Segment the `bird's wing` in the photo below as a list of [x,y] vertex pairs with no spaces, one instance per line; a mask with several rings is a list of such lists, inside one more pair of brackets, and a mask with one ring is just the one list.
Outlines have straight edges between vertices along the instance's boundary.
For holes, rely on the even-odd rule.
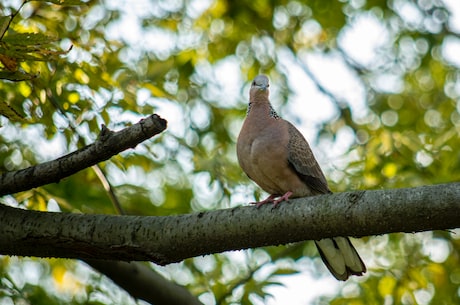
[[325,176],[324,175],[312,152],[308,143],[300,132],[289,122],[285,121],[288,125],[289,138],[288,145],[288,161],[290,165],[305,184],[314,191],[318,193],[330,193]]

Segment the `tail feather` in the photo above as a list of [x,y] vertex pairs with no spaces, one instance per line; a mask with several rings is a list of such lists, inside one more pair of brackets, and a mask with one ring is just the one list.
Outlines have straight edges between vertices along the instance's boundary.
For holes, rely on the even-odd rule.
[[323,239],[315,242],[321,257],[326,266],[336,279],[344,281],[347,280],[350,275],[357,275],[359,276],[366,272],[366,267],[356,250],[351,243],[351,241],[346,237],[336,237],[331,239]]

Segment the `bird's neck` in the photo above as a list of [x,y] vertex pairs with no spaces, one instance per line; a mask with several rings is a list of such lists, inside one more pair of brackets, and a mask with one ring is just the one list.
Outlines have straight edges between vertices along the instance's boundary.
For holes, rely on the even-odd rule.
[[247,112],[247,116],[250,116],[252,113],[260,111],[264,112],[270,117],[274,119],[280,119],[280,117],[269,102],[258,103],[257,101],[250,101],[248,107]]

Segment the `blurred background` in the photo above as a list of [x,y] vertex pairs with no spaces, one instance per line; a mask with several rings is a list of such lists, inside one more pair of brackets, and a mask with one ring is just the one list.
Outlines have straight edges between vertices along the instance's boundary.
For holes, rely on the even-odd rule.
[[[271,79],[271,102],[280,115],[298,127],[308,140],[334,192],[364,189],[389,189],[458,181],[460,176],[460,2],[453,0],[266,1],[262,0],[83,1],[71,0],[58,5],[43,1],[28,2],[4,0],[0,5],[0,15],[7,16],[18,12],[0,43],[0,51],[8,47],[7,38],[15,33],[39,33],[55,38],[48,46],[54,52],[69,52],[51,58],[48,53],[30,51],[30,55],[17,63],[17,70],[31,79],[14,83],[4,76],[0,84],[0,165],[0,171],[13,171],[56,158],[93,142],[103,124],[117,131],[155,112],[168,121],[168,129],[160,135],[114,157],[100,165],[126,213],[132,215],[173,215],[245,205],[266,195],[244,175],[236,161],[235,142],[246,113],[250,80],[262,72]],[[410,234],[393,234],[353,240],[370,271],[364,276],[340,284],[327,272],[311,242],[233,252],[194,258],[163,267],[148,264],[167,279],[184,286],[204,304],[460,304],[460,239],[454,230]],[[135,300],[105,277],[81,262],[72,260],[24,258],[0,256],[0,304],[145,304]],[[98,173],[90,168],[54,184],[0,198],[2,204],[42,211],[117,214]],[[12,71],[3,57],[0,73]]]

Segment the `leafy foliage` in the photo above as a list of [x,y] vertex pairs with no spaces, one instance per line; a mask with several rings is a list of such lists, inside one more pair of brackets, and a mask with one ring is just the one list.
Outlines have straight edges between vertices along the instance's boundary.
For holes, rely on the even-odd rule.
[[[59,0],[55,1],[5,1],[0,4],[0,115],[0,169],[10,171],[55,158],[95,140],[102,123],[114,129],[131,123],[155,111],[169,121],[168,132],[101,165],[127,213],[139,215],[168,215],[244,204],[261,196],[260,191],[243,175],[236,162],[235,142],[246,108],[247,82],[259,73],[269,74],[273,83],[272,100],[279,112],[298,125],[307,121],[300,113],[307,114],[310,139],[334,190],[407,187],[459,180],[460,80],[458,57],[449,55],[459,43],[454,1],[244,1],[153,1],[119,2]],[[334,297],[317,296],[317,304],[458,304],[460,242],[454,232],[433,232],[413,235],[393,234],[389,236],[365,238],[358,248],[370,270],[366,276],[335,287]],[[320,281],[329,275],[319,264],[311,242],[285,247],[274,247],[191,259],[179,264],[157,269],[183,285],[209,304],[260,304],[271,300],[270,286],[282,284],[282,278],[306,270]],[[108,281],[94,273],[81,278],[83,264],[59,260],[12,259],[0,257],[0,302],[27,302],[31,304],[85,303],[100,304],[133,302],[128,296],[111,292]],[[38,210],[54,210],[90,213],[117,213],[99,178],[91,168],[60,182],[2,198],[2,203]],[[31,269],[38,270],[40,281],[25,276]],[[369,41],[360,47],[356,36],[366,37]],[[317,119],[322,108],[330,109],[322,119]],[[62,285],[65,277],[71,285]]]

